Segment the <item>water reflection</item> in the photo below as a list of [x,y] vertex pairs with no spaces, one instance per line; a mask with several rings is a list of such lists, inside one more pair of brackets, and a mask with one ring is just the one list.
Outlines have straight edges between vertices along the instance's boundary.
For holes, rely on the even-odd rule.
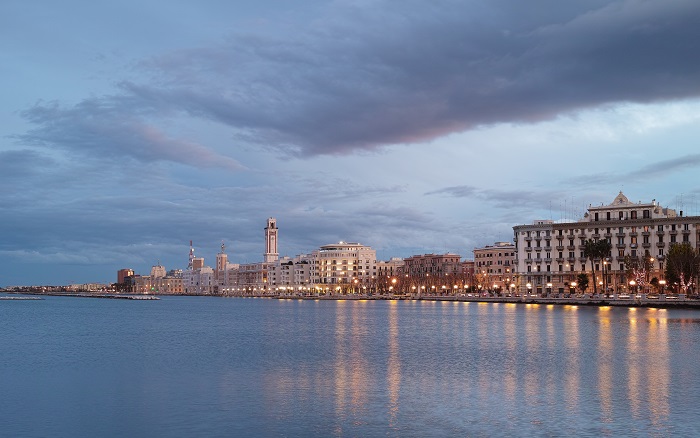
[[581,372],[579,359],[580,351],[580,337],[579,320],[576,306],[565,306],[563,309],[565,313],[564,316],[564,339],[566,343],[566,372],[564,373],[565,385],[565,396],[568,410],[572,412],[576,412],[578,408],[579,396],[580,374]]
[[613,420],[613,405],[612,398],[613,382],[612,373],[613,369],[612,364],[614,346],[609,307],[600,307],[599,312],[598,349],[598,362],[597,366],[598,386],[599,400],[600,398],[601,420],[605,423],[611,423]]
[[391,429],[395,429],[399,410],[399,396],[401,385],[401,363],[399,353],[399,335],[398,312],[398,302],[391,300],[388,311],[388,323],[389,327],[388,334],[388,349],[389,351],[387,375],[388,387],[389,405],[388,407],[389,425]]

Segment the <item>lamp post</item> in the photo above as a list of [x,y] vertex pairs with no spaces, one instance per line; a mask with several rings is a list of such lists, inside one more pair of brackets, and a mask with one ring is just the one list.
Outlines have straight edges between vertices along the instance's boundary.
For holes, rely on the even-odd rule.
[[547,290],[547,297],[549,298],[550,295],[552,290],[552,283],[548,283],[546,284]]
[[570,284],[570,294],[573,293],[575,293],[577,285],[577,282],[573,281]]
[[631,280],[629,281],[630,291],[633,292],[636,296],[636,282],[635,280]]
[[527,294],[529,298],[530,297],[532,288],[532,284],[528,282],[526,285],[527,290]]

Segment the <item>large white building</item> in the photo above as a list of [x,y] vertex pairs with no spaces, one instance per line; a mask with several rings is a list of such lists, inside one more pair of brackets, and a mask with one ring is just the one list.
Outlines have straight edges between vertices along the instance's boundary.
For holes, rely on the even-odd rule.
[[323,285],[351,285],[368,283],[377,276],[376,259],[376,251],[370,247],[356,243],[341,242],[337,244],[324,245],[312,253],[315,269],[313,274],[315,283]]
[[624,262],[626,254],[632,257],[646,256],[652,263],[651,277],[663,278],[663,264],[671,244],[686,242],[696,249],[700,240],[700,216],[683,216],[683,212],[678,213],[673,209],[662,207],[654,199],[649,203],[632,203],[621,191],[609,205],[591,206],[581,220],[573,222],[556,222],[549,220],[537,220],[529,225],[520,225],[513,227],[516,250],[516,286],[521,293],[565,293],[574,290],[573,285],[579,273],[591,274],[590,261],[584,257],[584,245],[587,239],[607,239],[612,245],[611,253],[604,260],[596,260],[596,278],[591,280],[613,293],[625,291],[630,286]]

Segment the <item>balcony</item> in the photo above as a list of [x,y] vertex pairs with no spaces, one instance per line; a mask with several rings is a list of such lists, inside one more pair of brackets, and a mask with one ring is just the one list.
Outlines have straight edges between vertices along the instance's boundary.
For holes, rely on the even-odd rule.
[[546,258],[544,259],[545,263],[550,263],[552,262],[552,258]]
[[602,236],[598,233],[594,233],[592,236],[593,239],[600,239],[600,236]]
[[565,259],[562,257],[558,257],[560,258],[556,258],[556,261],[559,263],[563,263]]
[[656,234],[660,236],[664,235],[666,233],[663,231],[656,231]]
[[533,260],[531,259],[527,259],[525,260],[526,264],[532,264]]
[[681,231],[683,232],[681,233],[686,234],[690,234],[691,232],[692,231],[688,229],[685,229]]
[[562,251],[564,248],[564,246],[558,246],[555,248],[559,251]]
[[535,258],[534,261],[536,263],[540,263],[544,260],[541,258]]
[[576,259],[575,257],[568,257],[568,262],[572,264],[575,263]]
[[626,247],[626,245],[624,244],[616,244],[616,248],[621,249],[625,249]]
[[635,231],[631,232],[628,234],[631,236],[636,236],[639,234]]
[[652,244],[648,242],[644,242],[643,244],[642,242],[642,247],[647,248],[649,248],[651,245]]
[[526,251],[530,252],[532,251],[532,247],[526,247],[525,250]]
[[657,242],[656,245],[658,248],[662,248],[665,247],[665,243],[663,242]]
[[523,239],[526,241],[532,241],[532,237],[530,236],[528,236]]
[[615,236],[620,237],[624,237],[627,235],[623,232],[621,233],[619,232],[615,234],[617,235]]
[[606,238],[610,238],[612,237],[612,233],[604,233],[604,237]]
[[679,230],[671,230],[668,232],[672,235],[677,235],[678,231]]
[[571,245],[567,246],[567,249],[570,250],[575,250],[576,248],[576,246],[574,245]]
[[573,239],[575,238],[574,234],[570,234],[566,237],[569,239]]
[[644,236],[648,236],[652,233],[648,231],[643,231],[642,234]]
[[544,249],[545,252],[551,252],[552,248],[551,246],[545,246]]

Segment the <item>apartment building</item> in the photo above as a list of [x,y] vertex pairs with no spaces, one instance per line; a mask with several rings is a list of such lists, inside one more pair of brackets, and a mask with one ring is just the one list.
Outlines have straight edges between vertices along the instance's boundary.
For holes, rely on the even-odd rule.
[[663,264],[671,244],[686,242],[697,248],[700,240],[700,216],[683,216],[683,212],[660,206],[655,199],[648,203],[632,203],[621,191],[609,205],[589,206],[583,218],[578,221],[556,222],[549,220],[537,220],[528,225],[514,226],[516,286],[521,293],[565,293],[572,290],[577,275],[583,272],[591,274],[590,261],[584,256],[584,244],[589,239],[605,239],[613,245],[610,254],[602,260],[595,260],[596,278],[591,280],[602,286],[610,293],[618,293],[628,290],[629,283],[624,262],[626,254],[632,257],[646,256],[653,262],[650,277],[663,278]]

